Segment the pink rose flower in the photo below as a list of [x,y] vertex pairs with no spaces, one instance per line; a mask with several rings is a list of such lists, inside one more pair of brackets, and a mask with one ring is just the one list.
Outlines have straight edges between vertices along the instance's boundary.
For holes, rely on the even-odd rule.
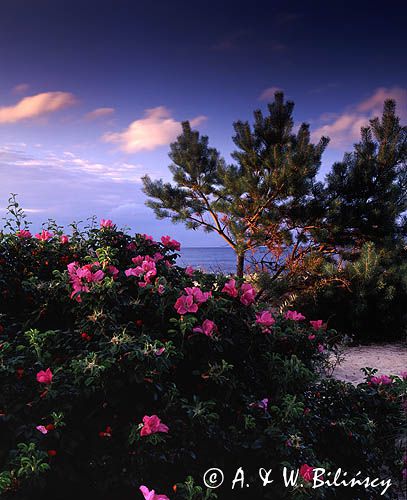
[[178,298],[174,306],[178,313],[182,315],[188,312],[194,313],[198,311],[198,306],[208,300],[212,296],[212,292],[204,292],[198,287],[187,287],[184,289],[187,295],[183,295]]
[[272,316],[270,312],[271,311],[261,311],[256,314],[256,323],[268,327],[272,326],[275,322],[275,320]]
[[385,375],[380,375],[382,376],[375,376],[370,379],[370,382],[375,385],[389,385],[393,383],[393,381],[389,376]]
[[222,290],[222,292],[232,297],[237,297],[238,295],[238,291],[236,287],[236,281],[233,279],[231,279],[225,284]]
[[187,287],[184,289],[187,294],[188,295],[193,296],[195,302],[199,304],[206,302],[212,295],[212,293],[210,292],[202,292],[202,290],[198,287]]
[[137,247],[136,246],[134,242],[130,242],[127,246],[126,249],[130,251],[135,251]]
[[166,247],[170,249],[172,249],[178,251],[180,250],[181,246],[179,242],[173,239],[171,239],[171,237],[167,235],[168,236],[162,236],[161,239],[162,244]]
[[134,276],[138,276],[136,269],[137,268],[132,268],[125,270],[125,273],[126,277]]
[[177,300],[174,306],[178,314],[183,315],[187,313],[196,313],[198,310],[198,304],[195,303],[192,295],[181,295]]
[[315,339],[317,337],[313,334],[309,334],[311,335],[308,335],[308,339],[311,341]]
[[37,381],[40,383],[47,384],[51,384],[53,376],[52,372],[49,367],[44,371],[39,371],[36,376]]
[[79,294],[82,292],[87,293],[89,292],[89,283],[101,282],[106,274],[100,269],[93,273],[94,268],[99,266],[99,263],[97,262],[80,267],[77,262],[73,262],[67,265],[68,272],[72,286],[73,292],[72,290],[71,298],[75,298],[78,302],[82,302]]
[[156,262],[156,263],[163,259],[164,257],[160,252],[156,252],[153,257],[154,262]]
[[21,239],[28,239],[32,237],[30,231],[26,230],[20,230],[16,232],[17,237]]
[[119,271],[115,266],[111,265],[109,265],[106,270],[108,271],[108,273],[112,275],[114,279],[116,279],[119,273]]
[[155,493],[155,490],[150,490],[145,486],[143,485],[139,488],[145,499],[146,500],[170,500],[166,495],[158,494]]
[[300,468],[299,473],[304,480],[310,482],[313,480],[314,474],[314,468],[306,464],[303,464]]
[[36,426],[36,429],[40,432],[45,435],[49,432],[48,431],[45,426],[41,425],[37,425],[39,426]]
[[137,266],[140,266],[144,260],[148,260],[148,256],[136,255],[138,256],[136,256],[132,258],[132,262]]
[[261,400],[250,404],[249,406],[252,407],[258,408],[263,410],[266,412],[267,412],[269,400],[268,398],[265,398]]
[[100,227],[103,228],[113,228],[114,226],[112,220],[108,219],[101,219],[100,223]]
[[310,323],[314,330],[316,330],[323,329],[325,326],[323,322],[323,320],[311,320]]
[[60,239],[61,244],[68,244],[69,240],[69,237],[66,235],[62,235],[61,234]]
[[252,285],[246,283],[241,285],[240,291],[241,295],[240,296],[240,301],[243,305],[248,306],[249,306],[255,302],[256,294],[256,292]]
[[166,425],[161,422],[160,418],[156,415],[152,415],[151,417],[147,415],[143,417],[143,426],[140,431],[140,436],[145,436],[157,433],[168,433],[169,429]]
[[207,319],[205,320],[204,320],[201,326],[196,326],[198,327],[193,328],[193,332],[198,333],[202,333],[208,337],[212,337],[214,332],[218,329],[217,328],[216,324],[212,321],[208,319]]
[[305,316],[304,316],[300,313],[296,311],[289,311],[291,310],[287,311],[285,315],[285,319],[287,319],[295,321],[300,321],[305,319]]
[[188,265],[185,269],[185,274],[190,277],[192,277],[194,273],[194,271],[193,267],[189,266]]
[[42,230],[42,232],[40,233],[35,234],[35,237],[41,241],[47,241],[52,238],[53,234],[46,230]]
[[149,256],[144,257],[142,256],[137,256],[132,259],[133,263],[138,266],[135,268],[131,268],[125,271],[125,275],[128,277],[131,276],[142,277],[145,283],[139,283],[139,286],[144,287],[151,282],[152,277],[156,276],[157,272],[156,266],[154,260]]

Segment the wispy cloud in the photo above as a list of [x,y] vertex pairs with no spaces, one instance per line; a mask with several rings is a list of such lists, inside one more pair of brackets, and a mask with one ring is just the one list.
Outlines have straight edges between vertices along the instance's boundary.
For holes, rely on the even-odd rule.
[[36,118],[46,114],[52,113],[74,104],[76,100],[73,94],[65,92],[47,92],[25,97],[14,105],[0,107],[0,124],[14,123],[29,119]]
[[276,86],[272,86],[263,90],[260,95],[258,99],[262,101],[269,100],[273,100],[274,98],[274,94],[277,92],[282,91],[282,88]]
[[31,208],[23,207],[23,211],[28,214],[31,214],[44,213],[46,210],[42,208]]
[[27,92],[29,90],[30,86],[28,83],[22,83],[20,84],[19,84],[14,87],[13,86],[12,92],[15,94],[23,94]]
[[[144,117],[133,121],[126,129],[121,132],[108,133],[103,136],[104,142],[110,142],[119,144],[119,148],[126,153],[134,153],[145,150],[149,151],[161,146],[167,145],[176,138],[181,131],[181,123],[173,118],[169,110],[164,106],[160,106],[145,110]],[[189,120],[192,126],[197,126],[208,118],[202,115]]]
[[391,98],[396,100],[398,105],[398,113],[402,118],[406,118],[407,93],[406,89],[398,87],[386,88],[382,87],[377,89],[371,96],[357,104],[350,107],[338,114],[326,113],[320,117],[320,122],[326,121],[330,122],[322,125],[313,132],[312,136],[315,141],[323,135],[331,138],[330,146],[338,149],[350,146],[359,139],[361,127],[366,126],[371,118],[381,114],[383,106],[385,100]]
[[75,220],[85,219],[95,213],[101,217],[114,217],[116,222],[137,227],[141,232],[145,231],[145,220],[148,210],[144,205],[144,197],[140,188],[140,179],[145,170],[144,166],[125,162],[116,162],[109,165],[81,157],[69,151],[57,153],[38,148],[33,151],[14,144],[0,146],[0,217],[4,216],[4,211],[10,192],[18,193],[19,200],[36,228],[48,217],[57,219],[63,225]]
[[102,107],[94,110],[85,114],[85,119],[88,120],[95,120],[109,116],[110,116],[115,113],[115,109],[110,107]]
[[96,162],[86,159],[80,157],[71,152],[66,151],[61,154],[48,153],[43,156],[33,157],[18,151],[8,150],[4,148],[0,148],[0,163],[7,164],[15,168],[25,168],[28,172],[34,170],[48,170],[50,176],[60,173],[63,170],[70,173],[85,174],[117,182],[140,182],[141,177],[144,173],[141,165],[125,162],[114,162],[111,164]]

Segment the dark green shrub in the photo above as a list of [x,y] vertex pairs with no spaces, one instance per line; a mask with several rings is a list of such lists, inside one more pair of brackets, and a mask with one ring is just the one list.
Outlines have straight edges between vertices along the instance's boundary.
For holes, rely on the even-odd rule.
[[[357,389],[339,382],[319,382],[315,369],[325,362],[337,335],[321,323],[311,323],[294,311],[284,315],[256,303],[255,290],[247,284],[174,266],[177,242],[165,237],[160,244],[142,235],[130,237],[105,220],[101,228],[92,228],[85,234],[77,232],[68,241],[56,232],[35,238],[13,233],[0,235],[0,377],[0,490],[6,498],[31,499],[86,497],[136,499],[142,484],[172,498],[216,498],[202,486],[202,477],[209,467],[223,468],[229,484],[214,492],[222,499],[231,497],[230,485],[237,467],[246,466],[252,494],[260,498],[350,498],[327,488],[312,491],[309,482],[302,478],[303,488],[283,488],[276,482],[264,489],[259,482],[257,469],[310,466],[343,467],[350,473],[362,470],[379,477],[383,468],[397,475],[397,453],[391,445],[399,426],[399,395],[406,383],[397,378],[388,386],[365,385]],[[371,491],[358,490],[359,498],[371,498]],[[232,496],[247,498],[245,490]]]

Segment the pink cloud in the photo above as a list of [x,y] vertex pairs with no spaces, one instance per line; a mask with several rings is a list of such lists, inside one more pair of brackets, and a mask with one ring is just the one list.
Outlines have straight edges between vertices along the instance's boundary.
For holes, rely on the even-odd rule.
[[89,120],[93,120],[101,118],[112,115],[115,111],[115,109],[110,107],[102,107],[94,110],[90,112],[85,115],[85,119]]
[[30,86],[26,83],[23,83],[16,85],[12,90],[14,94],[23,94],[27,92]]
[[0,107],[0,124],[11,123],[15,123],[23,120],[35,118],[40,116],[60,110],[75,103],[75,98],[71,93],[63,92],[47,92],[25,97],[16,104],[15,105]]
[[313,132],[312,136],[313,140],[318,140],[322,136],[327,136],[331,138],[330,145],[332,147],[338,149],[350,146],[360,139],[360,129],[368,124],[370,119],[381,114],[385,100],[391,98],[396,100],[398,113],[401,118],[406,118],[407,90],[399,87],[393,87],[388,89],[384,88],[379,88],[369,97],[357,104],[350,107],[341,114],[327,114],[321,115],[320,120],[329,122],[321,126]]
[[274,100],[274,96],[275,92],[278,92],[283,90],[281,88],[276,86],[271,86],[273,87],[269,87],[263,90],[258,99],[263,101],[266,100]]
[[386,99],[395,99],[401,109],[399,109],[400,113],[404,108],[407,103],[407,90],[399,87],[395,87],[388,89],[381,87],[376,90],[374,94],[360,103],[357,107],[357,111],[362,112],[372,112],[376,113],[382,111],[383,104]]
[[[120,149],[127,153],[133,153],[145,150],[152,150],[160,146],[168,145],[172,141],[181,133],[181,122],[175,120],[171,115],[170,111],[164,106],[158,106],[158,107],[147,109],[143,118],[133,121],[126,129],[121,132],[105,134],[102,138],[105,142],[110,142],[119,144]],[[189,120],[192,126],[197,126],[208,118],[202,115]]]

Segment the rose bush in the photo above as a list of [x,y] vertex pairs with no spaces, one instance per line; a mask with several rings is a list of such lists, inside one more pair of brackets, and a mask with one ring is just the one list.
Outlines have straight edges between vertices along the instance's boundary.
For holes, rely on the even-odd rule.
[[[328,488],[311,490],[310,467],[325,466],[331,470],[341,467],[350,474],[359,470],[377,476],[384,469],[397,476],[400,456],[388,441],[397,434],[400,424],[400,395],[406,383],[399,377],[392,377],[389,384],[378,383],[368,374],[367,383],[357,388],[335,381],[321,381],[317,373],[337,341],[337,334],[318,318],[307,318],[298,311],[275,311],[256,299],[256,290],[249,284],[226,276],[205,274],[175,265],[179,243],[165,235],[159,243],[146,235],[129,235],[117,229],[111,220],[103,220],[101,225],[82,232],[75,228],[69,237],[55,224],[33,237],[26,227],[0,234],[0,244],[0,492],[7,498],[70,498],[74,495],[113,498],[230,498],[230,483],[212,493],[202,485],[202,476],[209,467],[220,467],[231,480],[238,466],[246,466],[252,495],[262,498],[335,498],[350,498]],[[256,473],[261,466],[279,471],[284,465],[301,469],[301,488],[282,488],[278,481],[263,489]],[[371,498],[371,492],[355,488],[358,498]]]

